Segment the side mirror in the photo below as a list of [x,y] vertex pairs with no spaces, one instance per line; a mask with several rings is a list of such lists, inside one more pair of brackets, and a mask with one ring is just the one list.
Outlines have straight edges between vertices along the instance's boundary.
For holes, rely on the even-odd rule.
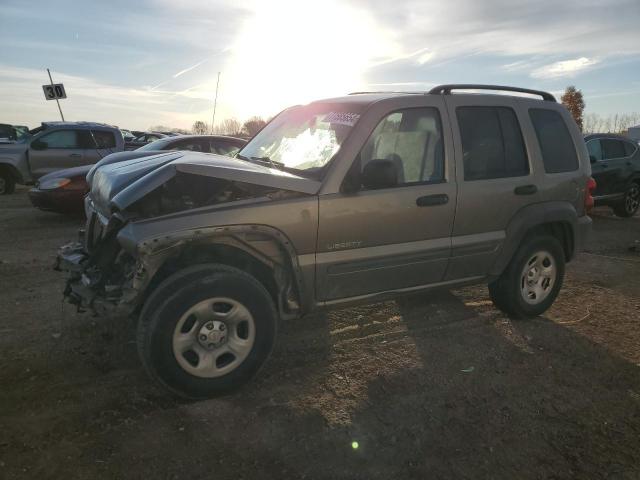
[[362,172],[362,185],[368,189],[378,189],[394,187],[398,185],[398,171],[396,165],[392,160],[380,159],[375,159],[368,162],[365,166]]
[[39,140],[34,140],[30,145],[33,150],[44,150],[48,148],[48,144],[46,142]]

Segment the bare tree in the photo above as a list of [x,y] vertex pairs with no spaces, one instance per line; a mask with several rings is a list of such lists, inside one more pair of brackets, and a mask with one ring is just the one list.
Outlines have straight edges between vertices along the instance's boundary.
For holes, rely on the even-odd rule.
[[569,111],[581,130],[583,129],[583,115],[585,104],[581,90],[577,90],[575,86],[568,86],[561,98],[561,101]]
[[202,121],[199,120],[194,123],[192,128],[192,132],[197,135],[203,135],[207,133],[208,129],[208,127],[206,123]]
[[215,126],[214,131],[215,133],[224,135],[237,136],[242,135],[242,125],[237,119],[233,118],[225,119],[219,124]]
[[243,125],[242,129],[245,134],[251,137],[253,136],[266,125],[266,121],[262,117],[254,116],[247,120]]

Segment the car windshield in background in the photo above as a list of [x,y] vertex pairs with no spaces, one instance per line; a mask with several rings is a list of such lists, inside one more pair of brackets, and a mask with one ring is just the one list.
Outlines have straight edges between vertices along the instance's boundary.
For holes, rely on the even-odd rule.
[[162,150],[166,149],[169,144],[176,139],[171,138],[163,138],[154,141],[142,146],[137,149],[139,151],[145,151]]
[[359,109],[354,105],[315,104],[307,106],[294,107],[283,112],[274,119],[251,140],[241,151],[238,156],[245,159],[262,161],[294,170],[316,170],[327,165],[336,153],[360,117]]

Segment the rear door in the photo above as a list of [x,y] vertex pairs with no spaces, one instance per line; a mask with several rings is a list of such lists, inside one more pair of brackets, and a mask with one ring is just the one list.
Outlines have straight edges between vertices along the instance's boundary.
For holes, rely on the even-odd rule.
[[350,174],[359,180],[363,168],[371,161],[379,159],[392,160],[399,172],[397,185],[389,188],[369,189],[361,183],[357,193],[340,193],[319,195],[319,225],[316,263],[317,267],[317,298],[328,301],[385,291],[405,289],[442,282],[450,254],[450,238],[455,208],[456,188],[453,172],[450,130],[442,126],[449,124],[441,97],[425,96],[413,100],[411,108],[389,109],[367,114],[374,117],[368,138],[353,161]]
[[506,226],[518,210],[538,200],[537,183],[532,171],[521,127],[523,121],[513,98],[496,95],[452,95],[445,97],[453,129],[456,159],[456,175],[458,186],[457,206],[453,230],[451,258],[445,279],[452,280],[486,275],[493,264],[505,237]]
[[[82,136],[87,134],[87,132],[73,129],[59,129],[45,134],[32,141],[29,150],[29,163],[32,174],[34,178],[38,178],[48,173],[59,170],[83,165],[85,161],[85,154],[86,138]],[[35,141],[42,142],[43,148],[32,148]]]
[[116,141],[115,132],[110,130],[91,130],[86,132],[89,136],[88,141],[89,145],[85,151],[84,159],[83,160],[85,164],[92,164],[96,163],[107,155],[116,152]]

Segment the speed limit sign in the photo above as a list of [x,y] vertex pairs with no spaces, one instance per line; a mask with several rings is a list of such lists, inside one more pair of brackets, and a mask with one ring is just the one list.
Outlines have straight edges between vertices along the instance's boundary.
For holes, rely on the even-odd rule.
[[53,100],[62,99],[66,98],[66,93],[63,84],[50,84],[48,85],[44,85],[42,86],[46,100]]

